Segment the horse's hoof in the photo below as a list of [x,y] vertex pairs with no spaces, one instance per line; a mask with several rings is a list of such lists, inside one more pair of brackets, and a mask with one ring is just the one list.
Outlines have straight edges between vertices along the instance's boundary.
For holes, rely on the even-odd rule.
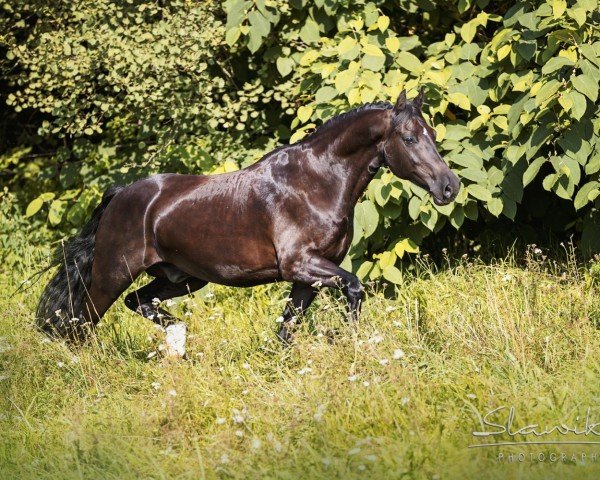
[[277,337],[283,346],[288,346],[292,343],[294,335],[286,328],[281,328],[277,334]]

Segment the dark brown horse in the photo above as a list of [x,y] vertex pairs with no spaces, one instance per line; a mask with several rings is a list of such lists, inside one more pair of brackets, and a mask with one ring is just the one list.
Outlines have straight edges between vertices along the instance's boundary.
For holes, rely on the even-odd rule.
[[352,242],[353,212],[356,203],[380,167],[386,164],[397,177],[410,180],[430,192],[438,205],[450,203],[459,191],[460,183],[436,150],[434,130],[426,124],[421,114],[422,92],[411,102],[402,91],[395,105],[385,103],[369,104],[330,120],[303,141],[276,149],[258,162],[240,171],[215,176],[161,174],[107,191],[89,222],[78,236],[59,249],[56,260],[62,266],[43,292],[37,311],[37,322],[46,332],[80,339],[144,270],[156,278],[144,287],[126,296],[125,303],[132,310],[163,325],[177,320],[152,302],[154,298],[164,300],[198,290],[209,282],[232,286],[250,286],[279,281],[292,282],[291,301],[285,309],[279,337],[286,342],[289,337],[289,321],[308,307],[321,286],[341,289],[347,298],[350,316],[357,317],[364,296],[362,285],[356,276],[338,267]]

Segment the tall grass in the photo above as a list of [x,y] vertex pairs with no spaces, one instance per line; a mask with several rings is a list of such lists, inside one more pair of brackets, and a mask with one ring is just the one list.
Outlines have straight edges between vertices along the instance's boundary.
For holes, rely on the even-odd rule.
[[[39,286],[2,301],[0,324],[0,478],[48,479],[93,478],[324,478],[441,478],[598,478],[600,474],[600,446],[562,445],[468,448],[483,441],[471,433],[483,429],[482,417],[497,406],[515,407],[515,425],[581,425],[589,406],[592,420],[600,423],[600,331],[600,306],[597,265],[579,263],[569,250],[557,261],[532,248],[524,259],[507,258],[488,265],[464,257],[437,268],[422,257],[393,298],[372,287],[359,324],[343,323],[343,302],[324,290],[297,331],[293,346],[284,349],[275,341],[275,320],[283,309],[286,285],[239,289],[210,286],[195,296],[181,299],[171,309],[189,322],[188,359],[169,361],[158,352],[164,335],[118,302],[108,313],[94,338],[80,347],[51,342],[32,328],[33,312]],[[537,454],[567,453],[566,461],[539,461]],[[4,275],[2,288],[7,292],[19,281]],[[574,440],[580,437],[555,435],[545,439]],[[525,461],[505,460],[518,453],[526,454]],[[531,435],[511,438],[531,440]],[[506,435],[491,441],[512,439]],[[584,440],[600,440],[589,434]]]

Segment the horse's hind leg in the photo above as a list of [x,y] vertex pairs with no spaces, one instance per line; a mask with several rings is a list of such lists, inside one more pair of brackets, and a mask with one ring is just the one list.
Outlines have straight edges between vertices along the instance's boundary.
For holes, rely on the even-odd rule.
[[127,295],[125,299],[126,306],[133,311],[143,316],[164,327],[171,325],[179,321],[178,319],[165,310],[159,307],[158,303],[168,299],[181,296],[187,293],[191,293],[205,286],[208,282],[194,278],[189,278],[183,281],[176,283],[172,282],[166,278],[157,278],[143,287]]
[[140,289],[127,295],[124,303],[132,310],[166,328],[166,355],[173,357],[185,357],[186,325],[168,312],[158,306],[161,301],[193,292],[203,287],[207,282],[194,278],[189,278],[180,282],[173,282],[166,278],[159,277]]
[[90,326],[95,326],[109,308],[118,298],[133,282],[142,271],[143,269],[141,262],[134,259],[128,260],[123,257],[119,260],[100,254],[95,257],[92,269],[91,284],[87,293],[84,310],[84,315],[91,324]]

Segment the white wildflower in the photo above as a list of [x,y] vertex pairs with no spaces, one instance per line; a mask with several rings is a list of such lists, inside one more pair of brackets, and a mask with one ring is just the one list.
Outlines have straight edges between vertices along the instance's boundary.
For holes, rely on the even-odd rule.
[[175,389],[172,389],[167,392],[168,394],[169,395],[173,397],[177,396],[177,393]]
[[240,438],[244,436],[244,432],[241,430],[236,430],[235,435]]
[[358,376],[356,375],[351,375],[347,377],[348,381],[353,382],[357,380]]
[[359,447],[355,447],[350,450],[349,449],[348,455],[351,456],[355,455],[361,452],[361,448]]
[[154,297],[152,300],[152,304],[155,306],[159,305],[161,302],[161,301],[158,297]]
[[303,368],[297,372],[299,376],[300,375],[305,375],[306,373],[310,373],[312,370],[312,368],[308,367],[304,367],[306,368]]
[[261,440],[257,438],[253,438],[251,443],[251,447],[255,450],[256,450],[260,449],[262,445],[262,441]]
[[368,387],[370,384],[370,382],[368,381],[364,381],[363,384],[363,386]]
[[62,368],[66,365],[61,361],[57,362],[57,364],[58,368]]
[[472,393],[470,393],[466,395],[467,398],[472,399],[476,399],[477,397],[477,395]]
[[283,316],[279,316],[275,321],[277,322],[275,323],[282,323],[284,321],[284,317]]
[[326,410],[326,406],[324,405],[319,405],[316,412],[313,417],[315,420],[315,421],[319,422],[321,421]]
[[410,399],[409,397],[403,397],[401,400],[401,405],[403,405],[403,406],[409,403]]
[[245,419],[241,412],[235,409],[234,408],[232,419],[234,423],[239,424],[243,423]]
[[389,364],[389,360],[386,358],[384,358],[379,361],[379,362],[382,366],[386,366],[385,365]]
[[225,453],[223,453],[220,458],[220,463],[223,464],[227,464],[229,461],[229,456]]
[[382,342],[384,338],[383,337],[382,335],[376,334],[369,339],[369,343],[373,344],[377,344]]
[[405,356],[405,352],[401,349],[396,349],[393,354],[393,359],[398,360],[404,357]]
[[161,386],[161,383],[157,382],[153,382],[152,381],[151,386],[154,390],[158,390]]
[[221,417],[217,417],[216,419],[216,423],[219,425],[222,425],[226,423],[226,419]]

